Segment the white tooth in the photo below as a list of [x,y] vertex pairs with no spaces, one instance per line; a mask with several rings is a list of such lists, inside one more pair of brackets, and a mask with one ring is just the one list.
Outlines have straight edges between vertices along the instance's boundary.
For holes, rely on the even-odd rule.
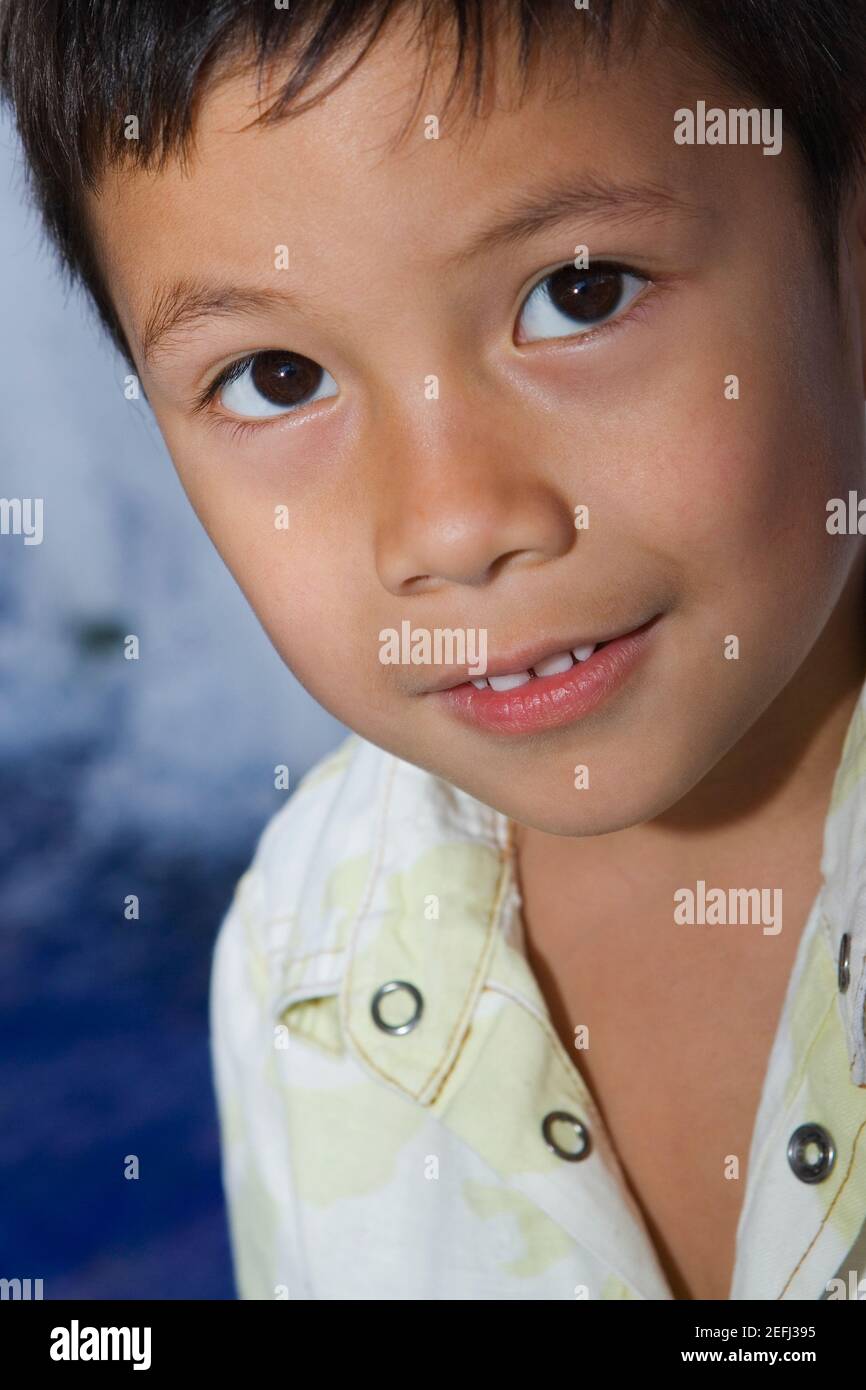
[[488,678],[491,688],[497,691],[507,691],[518,687],[528,682],[531,678],[529,673],[525,671],[523,672],[500,676],[492,676]]
[[537,676],[550,676],[564,672],[570,669],[574,663],[570,652],[565,652],[544,659],[534,664],[533,669]]
[[596,648],[596,644],[589,644],[571,650],[576,661],[580,662],[584,662],[592,655]]
[[488,688],[488,684],[487,680],[483,678],[477,679],[472,678],[471,682],[476,688],[481,689]]

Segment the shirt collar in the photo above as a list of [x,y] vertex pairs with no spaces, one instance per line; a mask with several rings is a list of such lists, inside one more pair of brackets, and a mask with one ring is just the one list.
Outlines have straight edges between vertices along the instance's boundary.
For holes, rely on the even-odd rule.
[[821,868],[823,879],[821,910],[837,963],[838,1000],[847,1039],[850,1078],[856,1086],[866,1086],[866,689],[864,685],[848,727],[832,790],[825,826]]
[[[505,919],[512,909],[508,819],[450,784],[391,756],[383,772],[363,904],[351,930],[340,1003],[345,1036],[367,1068],[422,1103],[431,1104],[452,1067],[469,1028]],[[406,981],[418,991],[424,1023],[395,1038],[375,1020],[374,999],[385,984]],[[402,991],[400,1001],[410,1014],[411,1002]]]

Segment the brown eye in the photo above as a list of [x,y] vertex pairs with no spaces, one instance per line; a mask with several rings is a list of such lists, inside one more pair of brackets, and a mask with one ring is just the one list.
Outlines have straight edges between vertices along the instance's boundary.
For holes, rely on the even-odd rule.
[[336,382],[318,363],[302,355],[282,350],[268,350],[253,355],[234,364],[229,370],[227,379],[220,389],[220,399],[224,407],[239,415],[261,418],[287,413],[317,399],[336,394]]
[[617,307],[623,291],[623,277],[621,272],[614,270],[579,271],[572,267],[565,267],[549,278],[549,296],[553,304],[559,309],[581,323],[594,323],[611,315]]
[[600,266],[588,269],[577,269],[572,265],[567,265],[549,275],[536,286],[524,303],[520,322],[525,338],[530,341],[554,337],[571,336],[611,319],[631,302],[648,282],[644,278],[613,266]]
[[251,381],[256,390],[269,402],[283,406],[298,405],[315,391],[321,381],[323,374],[322,368],[310,359],[296,354],[287,355],[279,352],[265,352],[256,356],[251,366]]

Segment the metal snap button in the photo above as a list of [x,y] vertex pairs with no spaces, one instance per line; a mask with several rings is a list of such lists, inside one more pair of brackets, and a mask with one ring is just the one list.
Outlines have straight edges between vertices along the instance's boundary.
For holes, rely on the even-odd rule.
[[798,1127],[791,1136],[788,1144],[787,1155],[790,1167],[798,1179],[807,1183],[816,1183],[824,1180],[832,1170],[835,1161],[836,1153],[832,1137],[824,1127],[815,1123],[807,1123]]
[[838,961],[838,988],[841,993],[845,993],[848,987],[850,976],[850,936],[846,932],[841,938]]
[[[375,1023],[383,1031],[396,1035],[408,1033],[417,1023],[422,1013],[423,1001],[421,994],[415,986],[408,982],[400,980],[392,980],[380,986],[373,997],[371,1004],[371,1012]],[[402,1022],[398,1024],[387,1022],[382,1016],[380,1005],[383,999],[398,990],[404,990],[411,995],[415,1005],[414,1013]]]
[[[548,1113],[542,1122],[541,1128],[546,1145],[559,1157],[569,1161],[579,1161],[588,1155],[590,1148],[590,1136],[586,1126],[575,1116],[569,1112],[557,1110]],[[578,1148],[565,1149],[553,1137],[553,1126],[559,1122],[571,1126],[578,1140]]]

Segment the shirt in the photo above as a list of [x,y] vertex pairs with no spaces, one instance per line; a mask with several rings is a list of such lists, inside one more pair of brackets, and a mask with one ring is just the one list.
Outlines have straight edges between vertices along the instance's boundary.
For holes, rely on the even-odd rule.
[[[210,1037],[230,1238],[238,1295],[243,1299],[672,1299],[672,1292],[591,1095],[556,1032],[526,952],[510,820],[458,788],[352,734],[315,767],[265,826],[217,933],[211,966]],[[748,1158],[738,1230],[730,1299],[774,1300],[866,1297],[866,689],[850,722],[825,822],[821,887],[802,934],[767,1067]]]

